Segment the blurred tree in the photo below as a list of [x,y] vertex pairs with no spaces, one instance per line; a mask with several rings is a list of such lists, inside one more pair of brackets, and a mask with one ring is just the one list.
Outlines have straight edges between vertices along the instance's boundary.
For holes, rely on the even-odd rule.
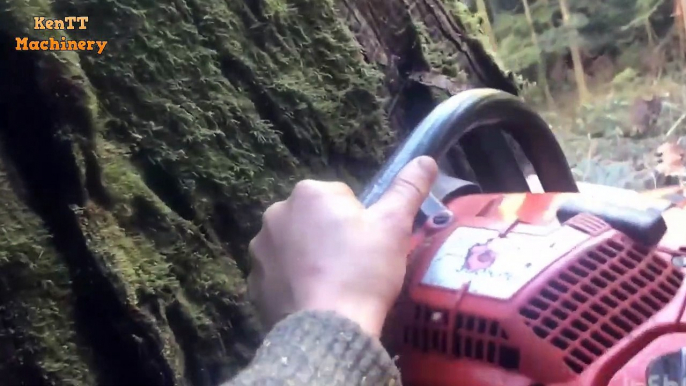
[[[568,83],[576,83],[581,100],[588,96],[589,91],[582,73],[599,56],[605,56],[612,61],[618,58],[631,58],[620,62],[616,70],[620,71],[629,66],[640,68],[651,50],[665,49],[664,41],[657,41],[668,37],[669,27],[674,21],[670,11],[676,9],[678,14],[676,21],[682,23],[683,19],[679,10],[680,0],[610,0],[604,1],[578,0],[571,2],[564,0],[528,0],[527,4],[521,0],[518,5],[509,0],[492,0],[498,10],[497,22],[494,26],[495,35],[499,42],[497,55],[508,67],[519,71],[527,77],[538,80],[540,91],[544,94],[552,87],[558,89]],[[551,84],[542,82],[543,74],[553,71],[546,77],[557,80]],[[558,73],[567,69],[573,76]],[[679,24],[677,31],[685,31]]]
[[545,57],[541,50],[535,26],[529,5],[528,0],[522,0],[523,5],[527,22],[531,31],[531,39],[534,47],[538,53],[538,57],[537,69],[538,75],[537,80],[543,89],[549,108],[553,109],[555,104],[548,84],[545,61]]
[[489,38],[491,46],[493,50],[497,50],[497,40],[490,21],[489,11],[487,5],[486,0],[476,0],[477,14],[483,18],[483,25],[484,31]]
[[566,0],[559,0],[559,4],[562,14],[563,26],[569,29],[570,33],[568,43],[573,63],[573,67],[580,103],[583,104],[589,99],[590,95],[586,83],[584,68],[581,55],[578,37],[578,24],[576,24],[569,10]]

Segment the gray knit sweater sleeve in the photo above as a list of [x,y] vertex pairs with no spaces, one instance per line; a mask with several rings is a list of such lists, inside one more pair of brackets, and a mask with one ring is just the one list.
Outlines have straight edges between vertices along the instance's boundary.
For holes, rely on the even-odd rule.
[[401,386],[399,371],[387,352],[378,340],[364,333],[356,323],[331,312],[306,311],[291,315],[279,323],[269,332],[250,365],[233,379],[221,386],[267,385],[320,386]]

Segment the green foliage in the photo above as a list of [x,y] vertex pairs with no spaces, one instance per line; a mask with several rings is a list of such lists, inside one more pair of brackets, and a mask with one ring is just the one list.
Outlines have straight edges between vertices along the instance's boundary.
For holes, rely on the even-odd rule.
[[445,0],[445,5],[452,13],[458,17],[469,33],[473,36],[483,35],[482,26],[483,21],[482,18],[470,10],[468,6],[459,0]]
[[627,111],[629,111],[630,101],[622,99],[613,99],[606,101],[598,101],[594,103],[589,103],[579,106],[579,109],[575,124],[572,128],[573,132],[583,135],[588,135],[592,137],[610,136],[629,132],[631,123],[627,116]]
[[632,189],[636,189],[635,172],[629,162],[604,162],[594,159],[587,159],[582,161],[573,169],[573,173],[578,180],[583,181],[591,181],[596,184]]
[[514,35],[509,35],[500,41],[501,46],[498,52],[499,57],[501,57],[506,67],[513,71],[518,72],[528,68],[539,61],[540,50],[530,42],[532,41],[522,41],[521,38]]
[[611,83],[615,86],[622,87],[628,84],[632,83],[637,79],[638,75],[637,71],[630,67],[625,69],[616,75],[613,79]]
[[660,6],[664,3],[663,0],[637,0],[635,4],[634,11],[634,18],[627,24],[622,27],[623,31],[624,30],[637,27],[642,23],[648,21],[653,14],[657,11]]
[[[546,63],[550,64],[552,59],[568,52],[570,39],[574,38],[585,55],[594,55],[607,52],[628,51],[635,51],[646,46],[649,28],[655,20],[671,23],[668,19],[672,3],[666,0],[612,0],[602,1],[584,0],[568,1],[571,15],[568,23],[563,23],[558,0],[537,0],[529,2],[533,22],[530,26],[524,15],[522,0],[490,0],[497,12],[495,16],[495,32],[498,38],[498,56],[510,69],[527,72],[540,61],[542,55]],[[532,28],[537,35],[540,52],[532,42]]]

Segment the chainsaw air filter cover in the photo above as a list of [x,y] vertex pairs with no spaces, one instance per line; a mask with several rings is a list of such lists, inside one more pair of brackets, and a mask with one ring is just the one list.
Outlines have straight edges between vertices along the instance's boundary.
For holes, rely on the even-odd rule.
[[[629,237],[632,216],[621,219],[620,211],[613,209],[614,217],[605,219],[584,211],[571,214],[563,204],[574,196],[569,194],[527,194],[462,196],[448,205],[458,220],[452,227],[423,237],[409,258],[407,283],[396,307],[388,317],[384,338],[392,353],[398,355],[405,385],[458,386],[605,385],[660,331],[679,331],[686,294],[683,284],[684,272],[670,263],[686,240],[675,224],[686,230],[686,215],[681,208],[673,206],[664,213],[669,229],[658,212],[659,221],[644,216],[638,225],[646,227],[644,232],[659,232],[657,245],[645,244],[651,237]],[[624,225],[623,232],[608,224],[618,222]],[[566,208],[566,214],[560,219],[559,208]],[[645,385],[645,379],[636,379],[637,384]]]

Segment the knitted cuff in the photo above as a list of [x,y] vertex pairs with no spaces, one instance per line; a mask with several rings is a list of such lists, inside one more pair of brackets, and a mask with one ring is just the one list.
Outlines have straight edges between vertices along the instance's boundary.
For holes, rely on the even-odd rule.
[[293,385],[351,386],[358,385],[400,385],[400,374],[392,359],[377,339],[364,333],[358,324],[333,312],[325,311],[306,311],[291,315],[279,323],[269,332],[250,366],[235,379],[236,384]]

